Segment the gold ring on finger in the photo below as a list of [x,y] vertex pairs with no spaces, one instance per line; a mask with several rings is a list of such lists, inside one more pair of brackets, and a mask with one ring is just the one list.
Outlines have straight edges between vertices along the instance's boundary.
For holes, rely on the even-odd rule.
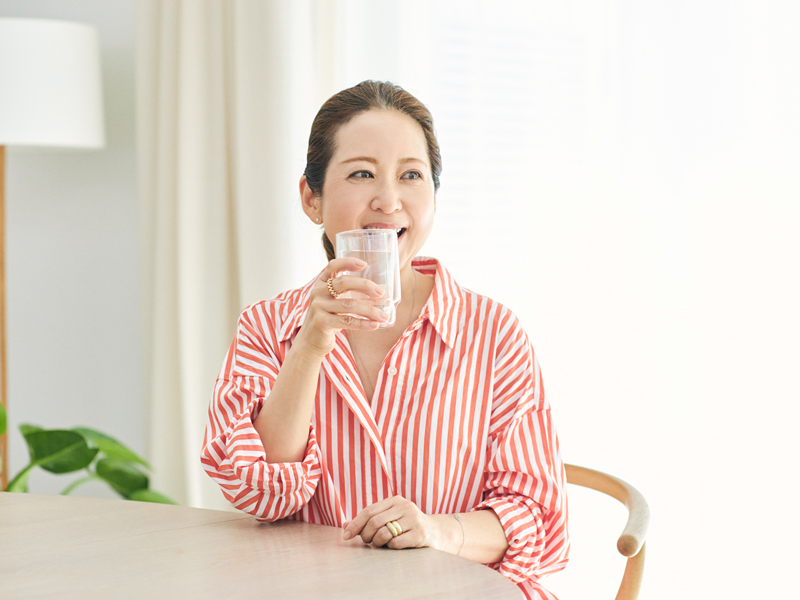
[[403,531],[401,527],[397,521],[390,521],[385,524],[394,538],[402,535]]
[[329,292],[335,299],[339,297],[339,293],[334,289],[333,284],[333,277],[330,277],[327,281],[327,287]]

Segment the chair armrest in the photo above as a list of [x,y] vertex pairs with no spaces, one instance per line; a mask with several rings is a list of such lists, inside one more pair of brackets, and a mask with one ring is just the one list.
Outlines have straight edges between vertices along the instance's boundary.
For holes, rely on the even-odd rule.
[[569,464],[565,465],[568,483],[592,489],[613,497],[625,505],[628,510],[628,519],[624,529],[617,542],[617,549],[623,556],[630,557],[635,556],[640,550],[645,542],[650,518],[649,507],[644,497],[637,489],[623,480],[608,474],[579,466]]

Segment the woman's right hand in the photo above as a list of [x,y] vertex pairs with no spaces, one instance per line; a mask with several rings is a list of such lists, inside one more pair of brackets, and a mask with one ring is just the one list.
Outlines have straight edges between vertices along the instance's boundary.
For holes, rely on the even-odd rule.
[[[361,272],[368,264],[356,258],[338,258],[330,261],[317,280],[311,290],[309,307],[295,343],[303,344],[312,352],[323,358],[334,348],[336,334],[343,329],[374,330],[388,320],[388,315],[371,303],[380,298],[386,293],[374,282],[354,275],[338,275],[343,272]],[[357,292],[368,297],[362,299],[358,298],[342,297],[348,292]],[[339,297],[335,298],[328,288],[328,281],[332,277],[332,285]]]

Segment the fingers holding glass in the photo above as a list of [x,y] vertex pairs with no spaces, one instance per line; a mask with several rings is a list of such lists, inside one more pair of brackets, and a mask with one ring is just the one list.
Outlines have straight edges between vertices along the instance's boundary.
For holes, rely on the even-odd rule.
[[328,292],[333,298],[337,299],[341,297],[357,298],[372,301],[376,301],[385,297],[385,291],[377,284],[371,280],[356,276],[350,275],[342,275],[338,276],[332,275],[324,282]]
[[338,329],[375,329],[388,321],[390,316],[383,308],[381,299],[385,296],[385,292],[372,281],[351,275],[329,276],[321,284],[325,291],[319,296],[318,305],[334,319],[328,325]]

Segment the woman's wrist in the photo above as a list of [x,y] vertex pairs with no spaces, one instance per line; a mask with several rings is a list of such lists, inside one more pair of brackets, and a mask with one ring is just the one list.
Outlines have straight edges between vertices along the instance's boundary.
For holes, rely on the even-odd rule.
[[324,344],[314,343],[314,340],[309,339],[308,330],[304,330],[302,326],[300,331],[292,343],[291,352],[310,361],[317,362],[321,362],[330,351]]
[[463,544],[463,531],[458,520],[453,517],[456,515],[444,514],[439,514],[435,515],[429,515],[434,521],[437,534],[433,544],[431,544],[435,549],[452,554],[458,555],[459,551]]
[[441,515],[431,515],[436,521],[436,529],[439,533],[438,545],[432,546],[440,550],[484,564],[499,562],[507,552],[508,545],[502,525],[494,512],[487,509],[465,513]]

